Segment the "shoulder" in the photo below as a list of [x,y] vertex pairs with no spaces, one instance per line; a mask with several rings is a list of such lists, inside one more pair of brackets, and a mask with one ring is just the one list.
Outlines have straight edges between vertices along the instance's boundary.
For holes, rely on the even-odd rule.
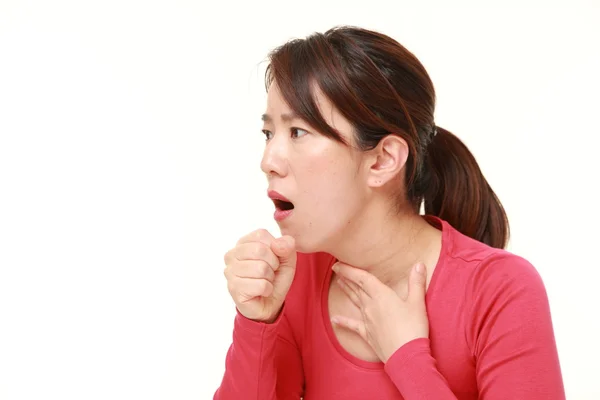
[[[472,269],[469,273],[469,277],[467,286],[473,295],[490,295],[500,290],[509,290],[513,293],[520,292],[521,295],[539,295],[546,296],[545,287],[539,271],[530,261],[523,257],[505,250],[497,249],[491,249],[487,254],[475,263]],[[528,293],[519,291],[528,290]]]
[[536,268],[531,262],[521,256],[503,250],[499,250],[493,252],[479,262],[476,268],[474,268],[471,274],[471,283],[474,289],[488,286],[487,287],[496,285],[502,287],[512,286],[515,287],[526,287],[542,289],[544,287],[541,276]]
[[549,303],[546,288],[540,274],[531,262],[523,257],[504,250],[495,249],[484,258],[479,261],[469,272],[465,287],[465,296],[466,304],[470,304],[471,318],[476,319],[502,312],[525,317],[528,312],[535,313],[540,312],[549,313]]
[[482,327],[487,325],[491,327],[498,324],[500,316],[505,316],[504,321],[505,326],[510,323],[521,324],[524,319],[536,320],[540,319],[548,319],[550,311],[547,292],[541,276],[536,267],[524,257],[503,249],[493,248],[461,234],[456,231],[452,232],[453,242],[446,256],[448,272],[444,275],[449,276],[453,274],[461,275],[466,311],[475,331],[480,331]]
[[509,338],[514,333],[520,334],[520,345],[542,339],[551,341],[552,331],[551,314],[547,291],[541,276],[536,267],[524,257],[502,249],[493,248],[461,234],[456,231],[451,233],[452,243],[447,252],[444,280],[455,283],[447,283],[445,292],[458,290],[462,293],[461,302],[464,308],[466,336],[476,354],[504,335]]
[[493,315],[501,312],[524,317],[529,313],[533,315],[538,313],[545,314],[549,313],[549,301],[545,285],[537,268],[526,258],[503,249],[494,248],[464,235],[453,228],[445,224],[447,242],[444,251],[445,262],[441,276],[442,293],[461,293],[462,302],[469,320],[475,324],[489,322]]
[[536,287],[543,289],[544,285],[537,269],[528,259],[504,249],[494,248],[462,234],[445,223],[444,228],[449,230],[447,235],[446,258],[449,269],[460,270],[464,273],[466,286],[473,291],[488,289],[495,286],[504,287],[508,285],[522,287]]

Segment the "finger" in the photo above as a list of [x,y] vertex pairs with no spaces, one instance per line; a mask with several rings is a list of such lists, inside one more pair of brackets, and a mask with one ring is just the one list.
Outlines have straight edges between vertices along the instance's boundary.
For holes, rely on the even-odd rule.
[[257,297],[269,297],[273,291],[273,284],[265,279],[241,278],[237,278],[230,281],[230,293],[236,297],[241,302],[247,301]]
[[349,281],[354,283],[366,293],[370,297],[372,297],[382,290],[387,287],[373,275],[366,271],[361,269],[350,266],[341,262],[337,262],[333,267],[333,270],[339,275]]
[[262,260],[245,260],[241,261],[238,261],[236,269],[234,273],[236,277],[242,278],[265,279],[269,281],[269,282],[273,282],[275,275],[273,269],[266,261]]
[[359,295],[366,295],[366,294],[358,285],[353,282],[341,277],[338,277],[338,278],[343,280],[343,282],[347,285]]
[[295,245],[295,239],[291,236],[282,236],[282,237],[271,242],[270,248],[279,259],[280,266],[286,267],[290,267],[295,268],[297,255]]
[[408,292],[408,299],[414,301],[420,301],[422,302],[425,297],[426,291],[426,283],[427,277],[425,264],[421,263],[417,263],[413,268],[410,275],[409,279]]
[[344,278],[338,277],[336,280],[336,282],[343,292],[347,295],[354,305],[359,308],[362,306],[362,302],[360,298],[359,293],[360,288],[359,288],[353,283],[345,280]]
[[364,322],[357,320],[337,315],[331,318],[332,323],[338,326],[352,331],[360,335],[362,339],[368,342],[367,338],[366,329]]
[[236,252],[236,258],[240,261],[251,260],[264,261],[271,266],[274,272],[279,268],[280,262],[278,257],[274,253],[269,246],[261,242],[248,242],[238,245]]
[[271,242],[275,239],[267,230],[263,229],[258,229],[244,236],[238,240],[237,245],[254,242],[259,242],[264,244],[270,246]]

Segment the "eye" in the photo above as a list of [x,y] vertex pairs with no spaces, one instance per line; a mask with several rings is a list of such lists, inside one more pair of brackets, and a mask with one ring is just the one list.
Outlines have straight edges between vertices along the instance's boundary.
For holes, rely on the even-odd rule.
[[262,132],[265,136],[265,138],[267,141],[272,138],[273,134],[270,131],[266,130],[262,130]]
[[293,138],[298,138],[303,136],[308,133],[307,131],[302,129],[293,127],[293,128],[289,129],[291,130],[291,134]]

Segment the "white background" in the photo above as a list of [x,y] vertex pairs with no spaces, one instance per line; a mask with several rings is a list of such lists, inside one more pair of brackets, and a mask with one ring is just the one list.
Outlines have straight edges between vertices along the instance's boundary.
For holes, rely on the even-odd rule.
[[386,32],[408,47],[426,65],[438,92],[437,124],[456,133],[468,144],[507,210],[512,223],[511,250],[529,259],[540,271],[549,293],[568,399],[599,399],[600,317],[598,238],[598,126],[600,79],[600,4],[596,1],[501,2],[496,7],[464,2],[369,1],[365,2],[263,1],[204,4],[198,1],[0,1],[0,399],[209,399],[219,384],[230,339],[234,309],[225,287],[222,256],[241,235],[263,226],[278,234],[259,165],[263,144],[260,119],[265,99],[262,79],[267,52],[287,40],[342,24],[353,24]]

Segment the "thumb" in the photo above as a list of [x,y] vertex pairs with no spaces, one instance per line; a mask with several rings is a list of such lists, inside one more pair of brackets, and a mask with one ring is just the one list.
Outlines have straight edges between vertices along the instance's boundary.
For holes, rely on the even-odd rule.
[[275,274],[275,278],[273,282],[273,292],[271,296],[275,301],[283,302],[290,288],[295,275],[296,265],[296,255],[295,242],[293,238],[289,236],[285,236],[275,240],[271,244],[271,249],[279,259],[279,267]]
[[271,243],[271,249],[279,259],[280,264],[280,268],[295,268],[297,255],[296,254],[295,239],[291,236],[282,236],[281,238],[277,239]]
[[409,299],[412,299],[418,301],[423,301],[425,297],[426,291],[426,283],[427,277],[426,268],[423,263],[419,262],[413,268],[410,275],[409,282],[409,291],[408,295]]

